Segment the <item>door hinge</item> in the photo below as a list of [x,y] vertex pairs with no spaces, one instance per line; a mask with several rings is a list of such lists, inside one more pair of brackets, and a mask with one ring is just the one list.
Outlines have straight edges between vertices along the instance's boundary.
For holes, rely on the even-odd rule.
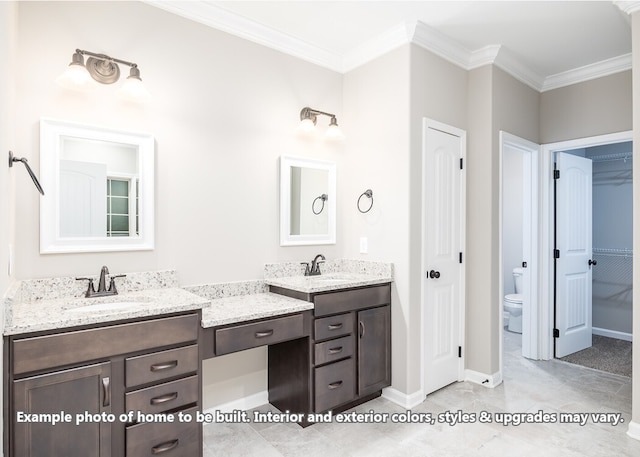
[[459,254],[459,263],[462,264],[463,262],[463,254],[461,251]]
[[559,329],[555,328],[553,330],[553,337],[555,338],[559,338],[560,336],[560,334]]
[[460,345],[458,348],[458,357],[461,358],[462,358],[462,348]]
[[463,158],[460,158],[460,168],[462,171],[463,167]]
[[555,249],[554,252],[554,257],[555,259],[559,259],[560,257],[560,251],[557,249]]
[[526,261],[523,261],[522,264],[522,268],[527,268],[527,264],[528,265]]
[[560,177],[560,170],[556,169],[554,171],[554,179],[559,179]]

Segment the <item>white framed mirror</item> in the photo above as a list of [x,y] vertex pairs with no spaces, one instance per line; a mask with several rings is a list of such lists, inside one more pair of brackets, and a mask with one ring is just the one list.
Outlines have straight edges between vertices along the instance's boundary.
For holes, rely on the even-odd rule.
[[280,161],[280,242],[281,246],[336,244],[336,162],[285,156],[281,156]]
[[44,118],[40,122],[40,169],[42,185],[47,190],[41,200],[40,213],[40,252],[44,254],[55,253],[150,250],[154,248],[154,137],[147,133],[121,130]]

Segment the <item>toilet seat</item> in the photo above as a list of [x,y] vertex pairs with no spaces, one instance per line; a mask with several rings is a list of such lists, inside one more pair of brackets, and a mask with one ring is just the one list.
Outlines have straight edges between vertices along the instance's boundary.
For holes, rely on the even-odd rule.
[[521,294],[508,294],[504,296],[504,301],[517,306],[519,305],[522,306],[523,299],[523,295]]

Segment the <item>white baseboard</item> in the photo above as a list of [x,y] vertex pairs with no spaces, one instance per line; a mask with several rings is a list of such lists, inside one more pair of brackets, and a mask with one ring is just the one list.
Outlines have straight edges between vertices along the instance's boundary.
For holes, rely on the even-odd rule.
[[617,339],[628,341],[632,341],[633,337],[631,333],[627,333],[606,329],[594,327],[592,329],[592,334]]
[[206,409],[203,413],[210,413],[215,414],[215,410],[226,413],[236,410],[248,410],[265,404],[269,402],[267,390],[226,403]]
[[638,440],[640,440],[640,423],[632,421],[629,424],[629,429],[628,427],[627,435],[632,438]]
[[467,369],[465,372],[465,381],[472,382],[490,388],[494,388],[501,384],[503,380],[502,377],[502,373],[498,372],[492,375],[489,375],[472,370]]
[[382,390],[382,397],[406,409],[410,409],[422,403],[425,399],[425,395],[420,391],[414,393],[409,395],[403,393],[392,387],[387,387]]

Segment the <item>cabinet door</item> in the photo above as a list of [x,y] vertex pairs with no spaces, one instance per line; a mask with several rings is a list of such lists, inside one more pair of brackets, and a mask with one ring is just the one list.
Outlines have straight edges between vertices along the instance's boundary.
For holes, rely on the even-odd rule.
[[391,347],[390,334],[390,306],[385,306],[358,311],[358,395],[363,396],[376,392],[390,385],[391,376],[390,351]]
[[[110,390],[109,386],[111,366],[109,362],[105,362],[14,381],[14,456],[27,457],[108,457],[111,453],[111,424],[105,421],[84,422],[76,425],[76,416],[96,415],[107,414],[111,411]],[[49,422],[28,422],[20,418],[20,413],[32,415],[60,414],[62,410],[71,415],[71,422],[58,423],[53,425]]]

